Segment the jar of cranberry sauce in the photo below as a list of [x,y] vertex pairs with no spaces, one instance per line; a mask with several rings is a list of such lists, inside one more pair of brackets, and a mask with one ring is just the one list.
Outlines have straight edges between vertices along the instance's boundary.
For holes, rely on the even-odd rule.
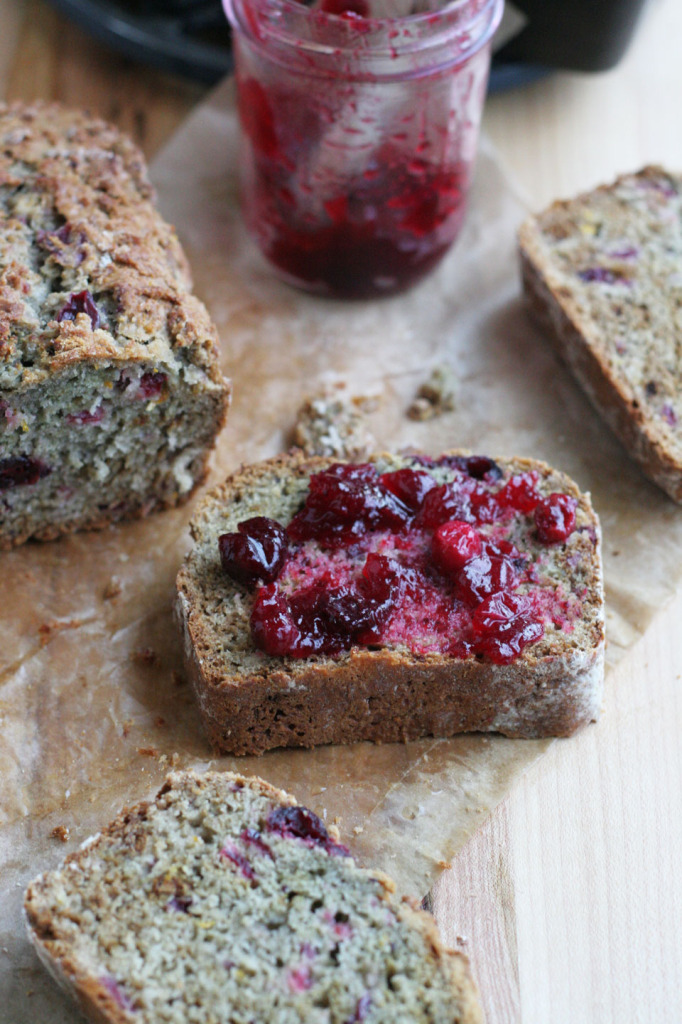
[[242,204],[247,225],[270,264],[288,283],[317,294],[347,298],[375,297],[401,292],[419,280],[441,260],[460,230],[465,210],[489,68],[491,38],[500,19],[503,0],[283,0],[223,0],[233,28],[237,94],[242,131]]

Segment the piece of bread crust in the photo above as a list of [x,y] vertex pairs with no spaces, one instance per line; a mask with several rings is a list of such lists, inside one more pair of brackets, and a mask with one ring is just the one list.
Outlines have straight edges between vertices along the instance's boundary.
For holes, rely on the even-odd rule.
[[556,353],[566,363],[595,408],[646,474],[676,502],[682,502],[682,379],[678,353],[682,328],[679,311],[682,304],[682,178],[653,165],[570,200],[557,202],[523,224],[518,235],[525,300],[532,315],[544,329]]
[[25,910],[30,938],[46,968],[95,1024],[164,1024],[255,1019],[264,1024],[294,1020],[361,1020],[409,1024],[417,1018],[425,1024],[482,1024],[481,1010],[465,957],[444,947],[431,916],[394,896],[395,884],[383,873],[360,868],[340,843],[337,830],[315,819],[316,839],[271,829],[268,820],[274,810],[297,807],[295,798],[258,778],[228,773],[170,773],[155,799],[123,811],[108,827],[68,857],[60,868],[38,877],[26,890]]
[[[579,595],[580,617],[571,632],[548,624],[543,639],[525,648],[512,664],[499,665],[472,657],[458,659],[437,654],[415,655],[405,647],[373,649],[358,646],[334,658],[319,655],[303,659],[271,657],[253,648],[248,624],[254,593],[230,580],[219,565],[218,535],[235,530],[239,521],[261,514],[287,523],[303,501],[311,474],[326,468],[335,460],[308,458],[296,452],[243,468],[203,499],[190,526],[195,543],[177,577],[177,612],[184,638],[184,658],[210,742],[218,753],[258,754],[272,747],[332,743],[407,741],[424,735],[445,736],[471,731],[496,731],[512,737],[568,736],[599,715],[602,694],[604,646],[603,594],[599,524],[588,497],[566,476],[537,461],[497,459],[506,477],[531,469],[539,472],[541,493],[563,491],[578,500],[576,530],[565,546],[537,547],[567,593]],[[376,455],[371,459],[382,472],[416,465],[410,456]]]
[[216,331],[203,304],[192,295],[189,268],[174,230],[159,216],[141,152],[114,127],[86,114],[56,105],[0,104],[0,514],[0,547],[8,547],[32,537],[46,540],[76,529],[98,528],[118,519],[138,517],[185,501],[206,476],[208,455],[227,414],[229,387],[219,369]]

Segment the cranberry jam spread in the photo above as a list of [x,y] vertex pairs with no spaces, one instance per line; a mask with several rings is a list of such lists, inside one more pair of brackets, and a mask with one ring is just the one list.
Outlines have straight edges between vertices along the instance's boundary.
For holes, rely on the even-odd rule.
[[262,515],[240,522],[236,533],[223,534],[218,541],[224,571],[244,586],[256,589],[250,625],[255,646],[270,655],[304,658],[315,654],[336,656],[356,645],[406,647],[415,655],[437,654],[457,658],[473,657],[506,665],[543,636],[548,623],[569,632],[580,613],[580,601],[542,571],[543,552],[565,543],[576,528],[576,498],[563,493],[542,494],[536,469],[505,476],[499,465],[486,456],[449,455],[435,461],[423,456],[411,458],[409,467],[382,473],[372,464],[335,464],[311,477],[306,501],[286,527]]

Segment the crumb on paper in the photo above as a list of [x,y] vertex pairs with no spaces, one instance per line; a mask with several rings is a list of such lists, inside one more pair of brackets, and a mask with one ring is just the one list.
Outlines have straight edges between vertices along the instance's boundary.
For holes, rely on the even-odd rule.
[[458,946],[465,946],[468,944],[468,940],[466,936],[457,935],[455,941]]
[[179,687],[185,684],[186,680],[183,674],[175,670],[171,670],[171,680],[174,685]]
[[157,715],[154,720],[154,726],[158,728],[163,728],[166,724],[166,720],[162,715]]
[[149,757],[157,757],[161,754],[158,748],[151,746],[153,747],[142,747],[138,748],[137,752],[140,756]]
[[407,409],[407,416],[414,420],[427,420],[441,415],[456,408],[456,402],[459,380],[454,370],[446,364],[442,364],[435,367],[428,378],[419,388],[415,398]]
[[122,729],[122,737],[127,738],[132,728],[133,724],[133,719],[127,719],[123,722]]
[[170,763],[172,767],[176,767],[180,762],[180,756],[178,752],[173,752],[170,757]]
[[152,666],[157,663],[157,655],[154,649],[150,647],[143,647],[135,650],[132,654],[132,659],[135,663],[143,665]]
[[58,839],[62,842],[67,842],[69,838],[69,828],[63,825],[57,825],[50,831],[50,838]]
[[122,585],[119,578],[113,575],[106,585],[103,592],[103,598],[105,601],[114,600],[122,593]]
[[298,411],[292,437],[293,443],[308,455],[315,456],[344,458],[352,460],[366,457],[374,446],[374,440],[368,428],[365,416],[374,411],[378,404],[378,395],[349,395],[343,383],[327,387],[318,394],[306,400]]
[[362,826],[354,826],[352,831],[355,835],[359,835],[363,833],[364,831],[364,827]]
[[79,628],[85,620],[78,618],[73,619],[61,620],[56,619],[46,621],[39,626],[38,631],[40,638],[40,647],[45,646],[49,643],[53,636],[66,630]]
[[437,860],[437,867],[444,871],[447,870],[451,870],[452,865],[448,862],[444,860]]

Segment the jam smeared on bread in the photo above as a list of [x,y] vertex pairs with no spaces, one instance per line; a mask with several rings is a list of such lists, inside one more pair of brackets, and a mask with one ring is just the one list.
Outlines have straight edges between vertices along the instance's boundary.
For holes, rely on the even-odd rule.
[[[599,715],[603,680],[604,616],[599,523],[589,500],[569,477],[536,460],[477,457],[454,451],[442,456],[374,454],[358,466],[294,451],[260,463],[244,466],[202,501],[190,526],[195,544],[177,578],[177,611],[184,638],[185,663],[211,744],[223,754],[256,754],[275,747],[370,741],[389,742],[472,731],[495,731],[518,737],[568,735]],[[260,537],[252,524],[261,522],[287,540],[284,563],[265,580],[272,554],[264,550],[248,563]],[[243,555],[231,561],[230,548],[240,536]]]
[[445,458],[440,464],[451,470],[451,481],[441,484],[425,469],[404,468],[380,474],[374,465],[336,463],[311,477],[305,502],[286,527],[262,516],[238,523],[238,532],[219,536],[221,565],[235,580],[246,585],[267,584],[258,590],[250,617],[254,644],[270,655],[303,658],[316,654],[335,656],[353,646],[403,643],[416,655],[435,653],[458,657],[480,656],[498,664],[510,663],[529,645],[542,638],[547,618],[569,632],[580,605],[568,606],[565,597],[537,575],[541,559],[530,557],[526,540],[532,536],[543,545],[564,544],[575,529],[577,499],[562,493],[539,494],[537,472],[518,473],[502,484],[500,467],[487,457]]

